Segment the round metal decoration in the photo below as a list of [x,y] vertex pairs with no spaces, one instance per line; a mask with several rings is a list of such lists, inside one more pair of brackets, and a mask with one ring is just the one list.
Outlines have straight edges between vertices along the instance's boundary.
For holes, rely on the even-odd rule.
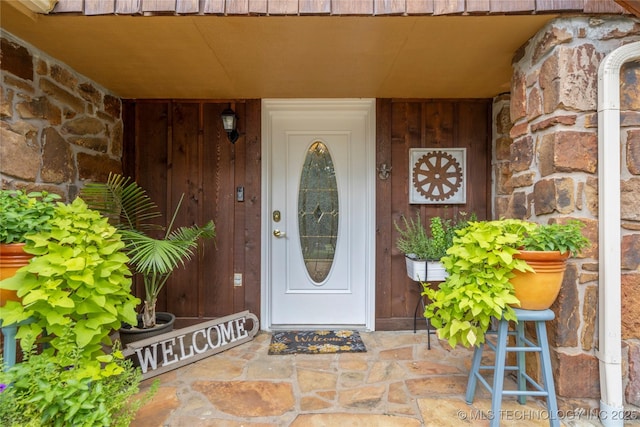
[[410,203],[429,204],[458,204],[466,202],[466,148],[452,148],[446,149],[432,148],[424,149],[410,149],[410,171],[411,175],[410,198]]

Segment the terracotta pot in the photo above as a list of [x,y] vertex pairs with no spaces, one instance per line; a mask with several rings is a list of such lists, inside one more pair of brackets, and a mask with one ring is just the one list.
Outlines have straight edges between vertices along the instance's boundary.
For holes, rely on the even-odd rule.
[[[9,244],[0,244],[0,280],[2,280],[13,276],[18,269],[28,264],[33,255],[24,252],[24,243],[13,243]],[[20,301],[15,291],[6,290],[0,289],[0,306],[4,306],[6,302],[10,300],[15,301]]]
[[517,275],[510,280],[515,290],[515,295],[520,301],[520,306],[515,307],[530,310],[543,310],[549,308],[558,296],[561,287],[566,266],[566,261],[570,253],[561,253],[558,251],[521,251],[513,257],[525,260],[536,272],[527,272],[513,271]]

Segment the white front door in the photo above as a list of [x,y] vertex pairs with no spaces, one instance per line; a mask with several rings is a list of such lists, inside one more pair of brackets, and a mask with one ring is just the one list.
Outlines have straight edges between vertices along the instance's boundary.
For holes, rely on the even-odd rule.
[[337,327],[352,327],[372,330],[374,326],[375,190],[375,100],[263,100],[262,111],[263,161],[263,198],[262,325],[266,329]]

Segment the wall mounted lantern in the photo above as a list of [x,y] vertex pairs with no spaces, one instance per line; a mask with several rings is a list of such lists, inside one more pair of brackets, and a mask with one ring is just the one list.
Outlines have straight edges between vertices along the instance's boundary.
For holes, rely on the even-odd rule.
[[234,111],[228,108],[221,113],[221,117],[223,125],[224,130],[226,131],[228,138],[231,143],[235,143],[238,139],[239,135],[236,128],[237,124],[237,116]]

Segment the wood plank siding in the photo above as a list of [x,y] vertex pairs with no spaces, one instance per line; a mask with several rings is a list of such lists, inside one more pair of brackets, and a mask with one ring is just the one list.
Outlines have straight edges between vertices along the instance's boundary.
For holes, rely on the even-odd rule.
[[[481,219],[490,218],[490,122],[491,100],[377,100],[377,166],[385,163],[392,166],[391,179],[377,181],[376,198],[376,231],[376,330],[412,329],[413,325],[413,316],[420,290],[417,283],[407,278],[404,257],[396,248],[395,242],[398,235],[393,224],[404,216],[413,217],[419,214],[424,224],[428,224],[431,217],[436,216],[451,218],[462,212],[473,212]],[[467,148],[468,165],[467,192],[467,203],[463,205],[413,205],[409,203],[408,190],[411,180],[408,162],[410,148],[449,148],[454,147]],[[417,326],[424,327],[424,321]]]
[[[158,309],[174,312],[183,324],[249,310],[259,316],[261,296],[260,271],[261,243],[261,107],[259,99],[230,102],[238,117],[239,140],[232,145],[221,128],[220,113],[231,104],[222,101],[132,100],[124,103],[125,152],[124,167],[126,174],[134,177],[166,212],[172,212],[182,193],[185,197],[178,219],[178,225],[215,221],[218,231],[216,242],[205,242],[203,253],[174,275],[161,298]],[[481,219],[490,217],[489,169],[491,100],[430,100],[382,99],[377,101],[376,165],[386,163],[393,168],[388,180],[377,179],[376,187],[376,329],[409,329],[413,327],[413,313],[419,297],[419,287],[406,276],[404,257],[395,247],[396,231],[392,224],[404,215],[413,216],[418,212],[426,223],[434,215],[452,216],[460,211],[475,212]],[[409,149],[419,147],[466,147],[468,151],[468,202],[464,205],[410,205],[408,198],[409,169],[408,164]],[[236,202],[235,193],[237,186],[244,186],[245,202]],[[243,273],[243,287],[233,287],[233,273]]]
[[[142,14],[146,15],[161,14],[208,14],[240,16],[245,15],[373,15],[434,15],[523,14],[532,14],[565,12],[594,13],[625,13],[625,9],[612,0],[428,0],[369,0],[365,1],[341,0],[100,0],[59,0],[51,13],[80,13],[86,15],[119,14]],[[617,0],[621,4],[638,4],[634,1]]]
[[[242,137],[235,144],[231,144],[221,126],[220,113],[229,106],[229,102],[148,100],[150,101],[124,101],[125,141],[125,156],[123,170],[147,190],[150,197],[166,212],[172,213],[182,194],[184,198],[176,224],[181,225],[202,224],[211,219],[215,221],[218,232],[215,241],[204,242],[201,253],[189,263],[187,268],[176,271],[165,288],[158,305],[158,310],[169,310],[183,320],[219,317],[246,309],[260,315],[260,170],[260,100],[245,100],[230,104],[241,119],[237,126]],[[243,287],[233,287],[233,272],[244,273]],[[236,202],[235,194],[237,185],[245,188],[245,202]],[[142,290],[138,285],[137,294],[142,295]]]

